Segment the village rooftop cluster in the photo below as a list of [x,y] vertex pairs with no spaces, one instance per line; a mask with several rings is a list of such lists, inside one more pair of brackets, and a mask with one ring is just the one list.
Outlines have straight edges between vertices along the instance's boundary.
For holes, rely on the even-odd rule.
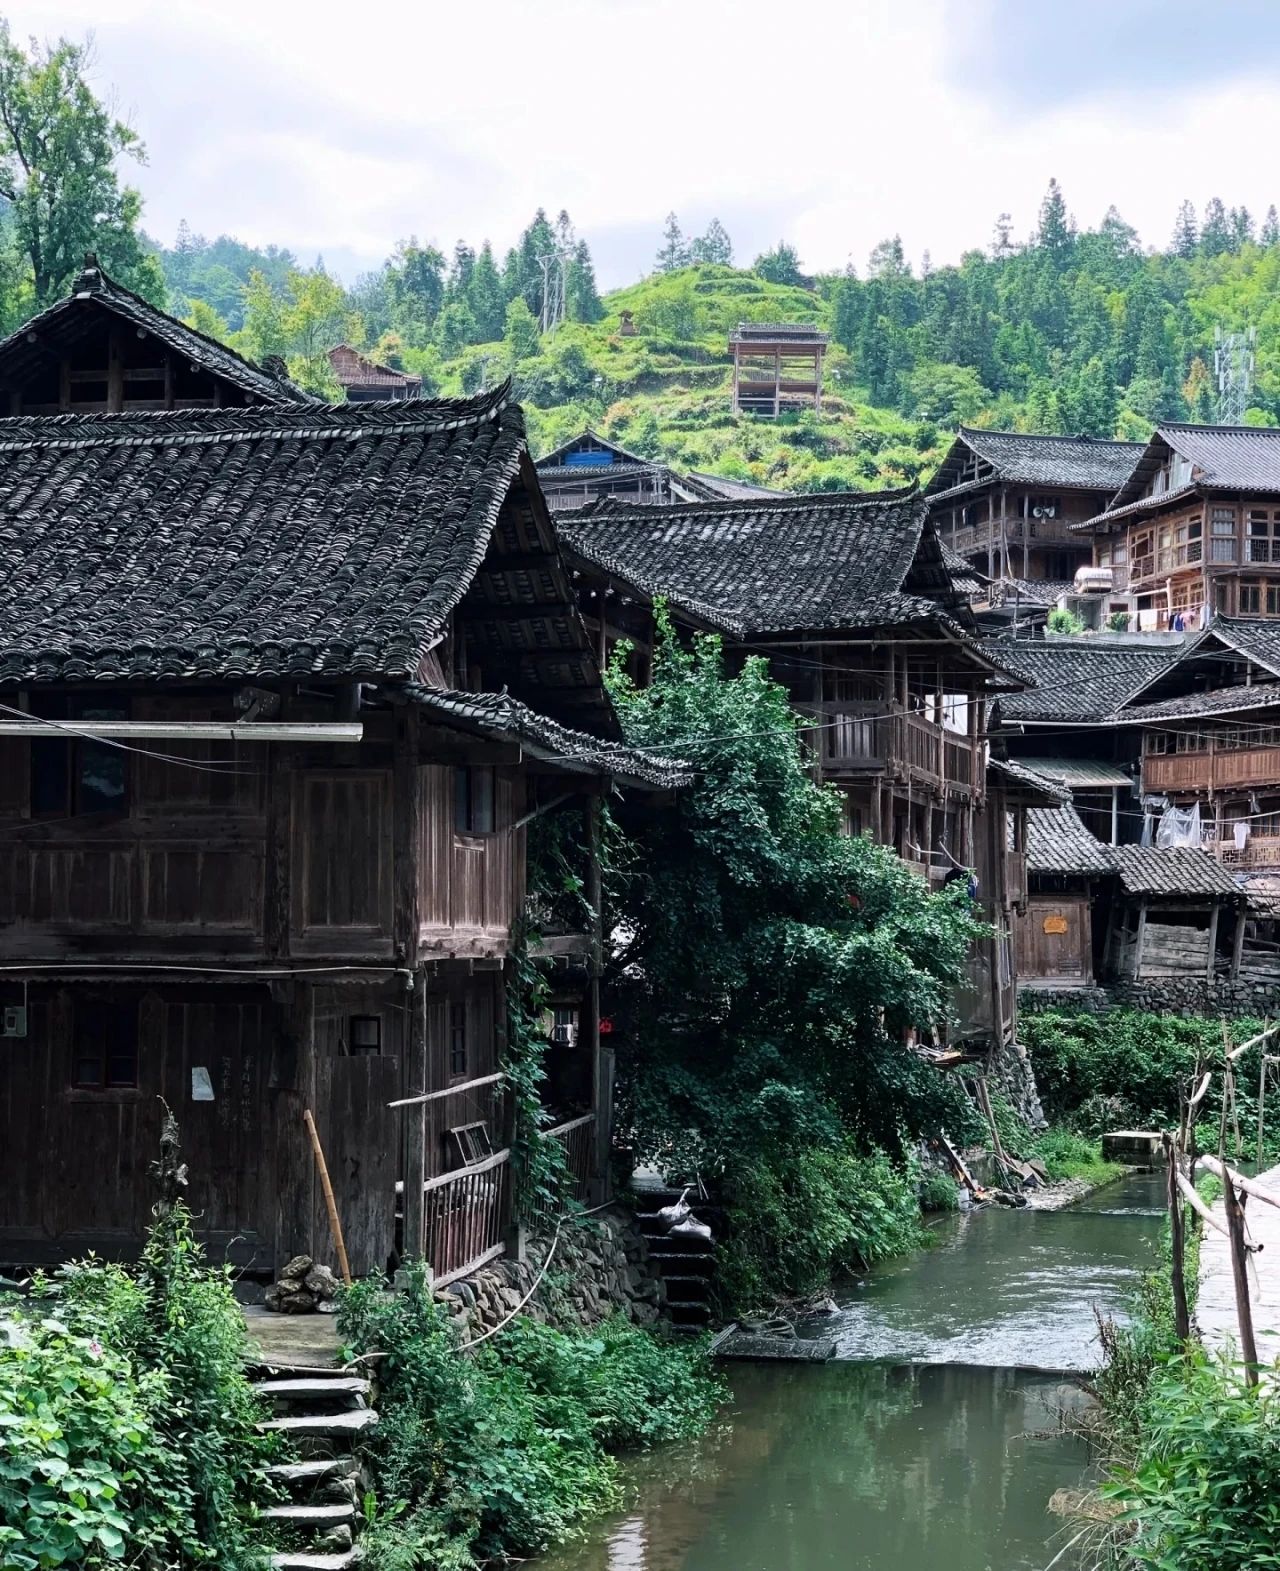
[[[719,633],[732,667],[760,653],[804,720],[815,774],[840,792],[846,829],[890,847],[932,885],[969,881],[992,934],[975,944],[950,1040],[920,1044],[939,1063],[1018,1058],[1017,988],[1193,977],[1206,988],[1280,972],[1280,432],[1160,425],[1146,445],[963,430],[924,491],[789,495],[655,463],[587,431],[534,464],[508,387],[457,400],[421,398],[418,381],[340,345],[330,359],[349,401],[331,407],[123,290],[90,258],[69,295],[0,344],[8,417],[0,421],[0,980],[6,1053],[0,1059],[0,1256],[22,1264],[138,1247],[151,1203],[145,1159],[158,1096],[180,1111],[195,1210],[210,1248],[268,1281],[293,1257],[325,1255],[328,1220],[301,1111],[313,1109],[355,1274],[422,1254],[445,1283],[514,1248],[509,1119],[496,1096],[513,947],[525,906],[527,826],[545,813],[579,814],[591,860],[582,922],[544,922],[536,959],[546,979],[547,1134],[563,1141],[581,1200],[606,1198],[612,1130],[612,1025],[601,999],[600,802],[617,789],[669,812],[690,766],[625,744],[601,673],[622,647],[634,681],[648,679],[660,598],[681,634]],[[735,337],[734,408],[768,418],[821,398],[822,335],[759,323]],[[1054,612],[1082,631],[1044,635]]]

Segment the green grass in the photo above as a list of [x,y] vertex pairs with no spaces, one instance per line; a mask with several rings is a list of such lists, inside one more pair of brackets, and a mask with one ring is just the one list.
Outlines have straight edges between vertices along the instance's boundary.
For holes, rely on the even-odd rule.
[[1029,1143],[1024,1155],[1042,1161],[1051,1180],[1083,1179],[1096,1186],[1109,1182],[1123,1175],[1125,1168],[1102,1157],[1100,1140],[1089,1138],[1065,1127],[1055,1126],[1034,1137]]

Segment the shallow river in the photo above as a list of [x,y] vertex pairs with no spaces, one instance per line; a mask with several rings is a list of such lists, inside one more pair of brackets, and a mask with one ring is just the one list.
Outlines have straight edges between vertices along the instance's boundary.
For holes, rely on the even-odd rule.
[[838,1361],[820,1366],[728,1365],[734,1398],[708,1436],[629,1463],[631,1509],[594,1527],[585,1540],[541,1558],[538,1571],[1041,1571],[1061,1545],[1061,1525],[1045,1508],[1054,1490],[1086,1482],[1089,1462],[1082,1443],[1061,1432],[1061,1412],[1083,1399],[1067,1373],[1096,1364],[1094,1308],[1120,1313],[1137,1275],[1152,1262],[1160,1225],[1164,1178],[1144,1175],[1124,1180],[1057,1214],[992,1210],[942,1219],[938,1248],[880,1268],[837,1293],[840,1312],[821,1321],[821,1333],[838,1339]]

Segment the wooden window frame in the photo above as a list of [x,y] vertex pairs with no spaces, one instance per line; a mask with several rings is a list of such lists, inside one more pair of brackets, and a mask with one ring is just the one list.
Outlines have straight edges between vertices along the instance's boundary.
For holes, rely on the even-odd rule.
[[[99,998],[80,996],[74,1010],[68,1088],[77,1095],[104,1096],[138,1091],[140,1087],[139,1007],[136,999],[125,1003]],[[86,1073],[91,1064],[97,1068]]]
[[[56,821],[72,818],[92,818],[97,821],[128,818],[131,808],[131,775],[128,753],[107,743],[70,733],[65,736],[51,735],[31,738],[28,753],[28,798],[30,817],[40,821]],[[71,696],[64,700],[54,697],[40,706],[51,713],[32,716],[65,723],[70,729],[100,719],[130,719],[130,708],[127,698],[110,702],[90,697]],[[117,802],[107,805],[92,803],[85,782],[93,759],[120,765],[122,786]],[[61,776],[61,792],[49,793],[45,788],[50,778]],[[40,805],[56,794],[61,800],[54,805]]]
[[496,812],[497,790],[496,771],[492,765],[459,765],[454,768],[453,793],[454,833],[474,837],[490,836],[497,831]]
[[446,1049],[448,1057],[448,1074],[451,1081],[464,1080],[468,1077],[470,1060],[470,1025],[468,1007],[466,1001],[452,1000],[449,1005]]

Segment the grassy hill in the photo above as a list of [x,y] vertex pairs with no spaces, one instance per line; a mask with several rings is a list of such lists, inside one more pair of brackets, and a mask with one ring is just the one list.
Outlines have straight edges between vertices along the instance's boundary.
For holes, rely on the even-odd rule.
[[[771,283],[750,272],[708,264],[659,275],[604,297],[604,320],[592,324],[565,322],[543,341],[537,354],[514,360],[504,343],[474,346],[437,367],[439,391],[453,393],[471,390],[510,370],[527,413],[535,452],[547,451],[589,425],[628,448],[685,470],[706,471],[782,489],[829,490],[903,484],[932,469],[950,436],[948,430],[868,404],[855,387],[849,356],[834,343],[827,357],[823,410],[770,419],[732,413],[730,333],[740,321],[801,321],[827,325],[828,307],[816,291]],[[623,310],[632,312],[637,336],[620,336]],[[413,369],[416,356],[410,350],[404,358]]]

